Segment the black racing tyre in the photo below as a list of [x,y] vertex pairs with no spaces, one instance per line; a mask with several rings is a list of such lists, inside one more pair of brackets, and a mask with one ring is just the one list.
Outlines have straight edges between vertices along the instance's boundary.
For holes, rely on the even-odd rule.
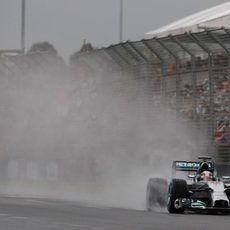
[[182,208],[178,208],[180,209],[175,208],[175,200],[179,198],[188,198],[189,196],[188,190],[187,183],[185,180],[181,179],[173,179],[170,184],[169,186],[168,193],[168,199],[167,208],[169,213],[183,213],[184,211],[184,209]]
[[160,178],[150,178],[148,181],[146,192],[146,208],[148,211],[152,211],[155,207],[166,207],[167,203],[167,190],[168,184],[166,179]]

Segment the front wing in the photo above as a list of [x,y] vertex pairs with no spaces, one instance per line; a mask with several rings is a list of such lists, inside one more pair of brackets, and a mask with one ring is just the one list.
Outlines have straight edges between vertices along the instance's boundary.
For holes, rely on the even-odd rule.
[[187,198],[178,198],[180,199],[176,199],[175,204],[175,208],[178,209],[182,209],[180,208],[187,210],[195,211],[208,212],[219,212],[230,213],[230,207],[226,208],[218,207],[207,207],[205,203],[199,200],[195,200]]

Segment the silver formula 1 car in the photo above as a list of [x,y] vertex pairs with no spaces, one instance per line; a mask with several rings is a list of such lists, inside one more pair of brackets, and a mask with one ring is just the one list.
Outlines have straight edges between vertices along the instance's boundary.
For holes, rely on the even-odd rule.
[[[230,212],[230,176],[226,176],[218,177],[217,170],[214,163],[211,161],[211,157],[199,157],[199,161],[196,162],[192,161],[173,161],[173,178],[170,183],[168,189],[167,208],[170,213],[182,213],[186,210],[190,210],[206,212],[221,212],[223,213]],[[177,171],[184,172],[188,172],[187,179],[176,179],[176,173]]]

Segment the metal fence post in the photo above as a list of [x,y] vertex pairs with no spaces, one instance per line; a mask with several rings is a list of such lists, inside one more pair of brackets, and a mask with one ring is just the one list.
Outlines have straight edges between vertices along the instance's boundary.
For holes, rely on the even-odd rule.
[[165,45],[164,42],[160,41],[162,40],[158,38],[154,38],[155,41],[165,50],[173,57],[176,63],[176,116],[180,115],[179,114],[179,103],[180,89],[181,85],[180,87],[180,82],[179,65],[179,60],[178,56]]
[[165,96],[165,77],[164,68],[165,64],[164,60],[153,47],[148,44],[147,40],[142,40],[143,43],[148,50],[150,50],[151,54],[152,53],[160,60],[161,64],[161,76],[162,74],[161,78],[160,83],[161,81],[160,85],[161,83],[161,95]]
[[202,49],[208,54],[208,66],[209,84],[209,104],[210,116],[209,114],[210,120],[210,124],[209,122],[211,132],[210,133],[210,138],[212,142],[213,140],[214,126],[213,121],[214,123],[214,103],[213,86],[213,55],[209,48],[206,45],[206,44],[199,39],[198,36],[190,32],[191,33],[188,33],[191,39]]
[[169,38],[173,41],[179,46],[187,53],[191,56],[191,62],[192,66],[191,70],[192,74],[192,82],[193,96],[192,94],[193,98],[193,109],[192,107],[193,114],[193,118],[195,117],[197,104],[197,96],[195,92],[196,86],[196,73],[195,58],[194,54],[187,48],[183,45],[179,39],[175,36],[170,35]]

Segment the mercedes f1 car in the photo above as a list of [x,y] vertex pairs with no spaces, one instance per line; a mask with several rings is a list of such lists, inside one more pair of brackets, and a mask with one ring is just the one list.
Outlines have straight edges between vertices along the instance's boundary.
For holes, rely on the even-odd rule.
[[[215,165],[211,160],[211,157],[199,157],[200,162],[184,161],[173,161],[173,178],[169,185],[168,193],[167,206],[169,213],[182,213],[186,210],[202,211],[211,212],[209,211],[222,212],[230,212],[230,176],[222,176],[222,178],[217,176],[217,171]],[[177,171],[183,171],[188,172],[188,180],[182,179],[176,179],[175,175]]]
[[[147,210],[151,210],[157,207],[167,207],[169,213],[182,213],[186,210],[205,212],[221,212],[223,213],[230,212],[230,176],[226,176],[218,177],[216,165],[211,161],[211,157],[206,156],[198,157],[199,161],[174,161],[172,169],[172,179],[168,186],[167,180],[160,178],[150,178],[148,182],[146,194],[146,200]],[[182,172],[183,179],[178,179],[178,172]]]

